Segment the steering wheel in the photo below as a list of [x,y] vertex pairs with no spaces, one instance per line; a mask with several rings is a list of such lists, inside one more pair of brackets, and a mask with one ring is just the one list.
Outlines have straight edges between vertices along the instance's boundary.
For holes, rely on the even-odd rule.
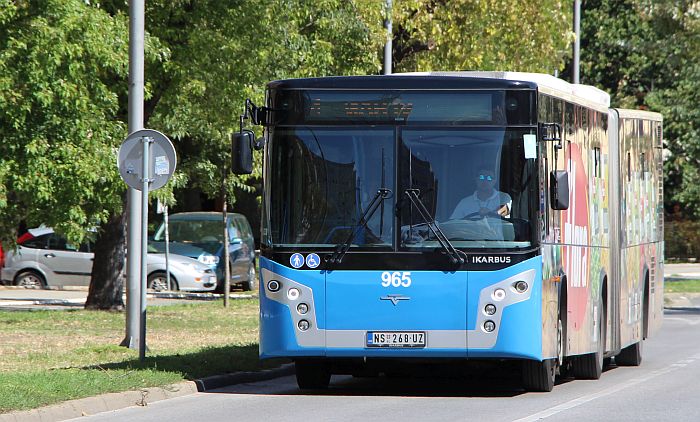
[[477,211],[478,212],[474,212],[467,215],[462,218],[463,220],[476,221],[489,217],[497,218],[501,220],[506,220],[506,217],[501,215],[494,211],[486,212],[488,213],[482,214]]

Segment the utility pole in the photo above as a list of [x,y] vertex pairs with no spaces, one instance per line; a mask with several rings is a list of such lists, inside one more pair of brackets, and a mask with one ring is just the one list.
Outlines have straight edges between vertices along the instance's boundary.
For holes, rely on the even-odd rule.
[[580,83],[580,22],[581,4],[580,0],[574,0],[574,26],[575,40],[574,44],[573,65],[573,73],[572,82],[576,84]]
[[[135,188],[128,188],[127,244],[126,335],[121,345],[133,349],[139,349],[141,341],[141,326],[140,319],[142,314],[140,300],[141,282],[140,284],[141,261],[139,252],[141,248],[141,222],[142,196]],[[131,133],[143,129],[144,113],[143,109],[144,99],[144,53],[145,9],[144,0],[130,0],[129,5],[129,75],[128,98],[128,132]]]
[[393,37],[392,22],[392,12],[393,8],[392,4],[392,0],[386,0],[385,17],[384,24],[386,31],[386,40],[384,50],[384,69],[383,74],[388,75],[392,73],[392,41]]

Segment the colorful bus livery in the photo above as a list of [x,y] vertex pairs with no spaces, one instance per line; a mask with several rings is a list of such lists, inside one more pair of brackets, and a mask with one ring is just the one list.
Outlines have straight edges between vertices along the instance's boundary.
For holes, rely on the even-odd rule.
[[[520,364],[525,389],[550,392],[559,373],[592,379],[600,377],[606,359],[614,357],[617,365],[640,365],[642,341],[658,328],[662,320],[663,254],[661,147],[661,115],[647,112],[610,109],[608,94],[591,87],[570,84],[547,75],[493,72],[460,72],[382,76],[321,78],[274,81],[268,87],[265,107],[257,108],[248,101],[246,115],[264,126],[264,188],[260,268],[260,358],[284,357],[294,359],[300,388],[326,388],[333,373],[389,373],[402,362],[512,361]],[[240,170],[250,169],[250,136],[241,131],[234,143]]]

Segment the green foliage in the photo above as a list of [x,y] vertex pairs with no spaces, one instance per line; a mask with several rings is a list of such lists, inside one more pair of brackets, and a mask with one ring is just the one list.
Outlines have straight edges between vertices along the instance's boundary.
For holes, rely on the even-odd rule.
[[81,240],[85,228],[105,219],[109,213],[119,210],[123,188],[116,170],[116,148],[124,135],[124,125],[116,118],[119,108],[118,95],[112,87],[116,80],[123,80],[127,71],[127,22],[124,16],[111,16],[79,0],[57,1],[15,2],[0,14],[0,126],[3,132],[0,148],[0,209],[4,217],[0,222],[0,237],[6,241],[12,240],[19,222],[24,219],[31,224],[45,223],[67,233],[72,240]]
[[497,70],[526,71],[552,73],[562,67],[573,35],[571,31],[571,1],[547,0],[520,2],[505,0],[412,0],[395,2],[394,17],[395,38],[394,57],[396,71],[463,70]]
[[603,88],[612,94],[612,106],[647,109],[661,112],[664,116],[665,172],[665,204],[668,209],[674,201],[683,204],[687,215],[698,218],[700,214],[700,115],[697,106],[700,89],[700,64],[697,53],[700,49],[700,15],[694,2],[680,2],[672,0],[591,0],[583,3],[582,20],[581,81]]

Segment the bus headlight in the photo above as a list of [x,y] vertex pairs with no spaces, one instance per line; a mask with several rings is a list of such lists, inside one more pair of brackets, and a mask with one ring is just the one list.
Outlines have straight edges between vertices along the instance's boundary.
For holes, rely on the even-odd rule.
[[298,322],[298,326],[299,330],[303,331],[307,331],[309,329],[310,325],[309,321],[303,319]]
[[495,305],[491,304],[487,304],[484,309],[485,314],[488,315],[493,315],[495,314],[497,309]]
[[483,329],[487,332],[492,332],[495,330],[496,326],[495,322],[494,322],[490,320],[486,320],[483,325]]
[[308,311],[308,305],[305,303],[301,303],[297,306],[297,310],[299,314],[303,315],[307,313]]

